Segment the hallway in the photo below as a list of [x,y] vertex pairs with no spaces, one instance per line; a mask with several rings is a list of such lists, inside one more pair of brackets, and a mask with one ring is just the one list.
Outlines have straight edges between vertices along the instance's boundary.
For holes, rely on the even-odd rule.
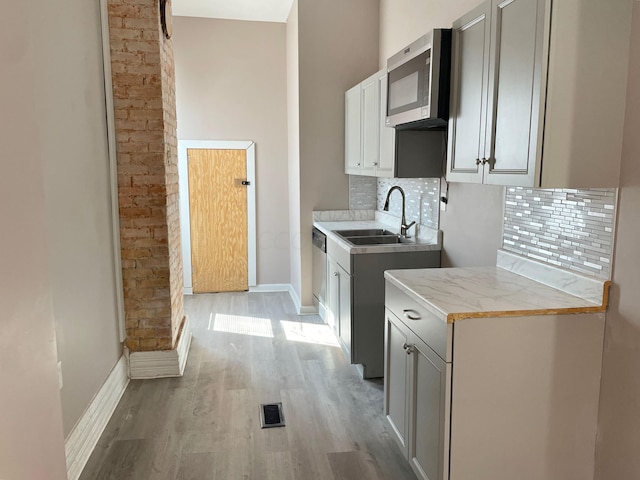
[[[81,480],[131,480],[239,479],[398,480],[415,478],[383,424],[383,390],[381,381],[363,381],[341,352],[332,333],[318,316],[297,316],[288,293],[228,293],[185,296],[185,311],[193,324],[193,341],[184,377],[131,382],[84,470]],[[259,403],[283,402],[285,428],[260,429]]]

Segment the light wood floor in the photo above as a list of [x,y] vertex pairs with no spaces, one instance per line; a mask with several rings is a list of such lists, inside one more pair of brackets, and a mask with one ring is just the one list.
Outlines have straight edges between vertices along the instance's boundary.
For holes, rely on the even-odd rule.
[[[193,327],[193,341],[184,376],[180,378],[132,381],[129,386],[84,470],[81,479],[154,480],[218,479],[285,480],[373,480],[380,479],[399,480],[416,478],[383,424],[383,390],[381,382],[362,380],[338,347],[329,345],[336,340],[318,316],[297,316],[288,293],[225,293],[189,296],[185,297],[185,309]],[[259,403],[283,402],[286,426],[282,428],[260,429]]]

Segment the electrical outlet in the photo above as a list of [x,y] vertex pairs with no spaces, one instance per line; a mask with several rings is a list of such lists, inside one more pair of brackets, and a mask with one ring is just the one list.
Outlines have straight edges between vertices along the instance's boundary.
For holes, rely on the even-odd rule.
[[58,361],[57,366],[58,373],[59,387],[60,391],[63,387],[63,383],[62,368],[62,362],[60,361]]

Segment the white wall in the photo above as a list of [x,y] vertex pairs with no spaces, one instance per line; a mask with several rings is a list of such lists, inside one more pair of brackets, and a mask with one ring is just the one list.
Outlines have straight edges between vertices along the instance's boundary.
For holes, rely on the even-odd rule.
[[[449,201],[446,212],[440,212],[440,227],[443,233],[442,267],[495,265],[496,251],[501,246],[504,203],[504,187],[451,183],[449,190]],[[453,21],[482,2],[478,0],[461,0],[453,2],[444,2],[437,0],[380,0],[380,48],[379,63],[381,67],[386,66],[386,60],[402,48],[433,28],[450,28]]]
[[605,341],[595,479],[600,480],[623,480],[640,478],[640,406],[638,401],[640,394],[640,305],[638,294],[640,290],[640,250],[637,245],[640,232],[640,132],[640,2],[635,1],[634,5],[627,96],[627,106],[623,146],[617,236],[614,249],[613,273],[610,304],[606,317]]
[[349,209],[348,176],[344,174],[344,92],[368,76],[376,72],[378,59],[379,5],[378,0],[333,0],[329,1],[299,0],[297,4],[298,11],[299,113],[299,134],[300,206],[299,219],[300,251],[292,251],[292,269],[300,271],[300,285],[293,284],[304,306],[312,306],[311,277],[311,246],[312,210]]
[[381,21],[379,62],[381,67],[385,66],[388,58],[433,28],[450,28],[452,22],[482,2],[482,0],[457,0],[453,2],[445,2],[438,0],[380,0],[380,17]]
[[173,38],[176,67],[176,92],[178,135],[179,140],[253,140],[256,145],[257,245],[257,284],[289,283],[289,244],[288,189],[286,79],[286,27],[284,23],[253,22],[186,17],[175,17]]
[[57,14],[58,6],[45,1],[36,6],[31,2],[18,2],[5,9],[0,18],[0,64],[2,68],[2,87],[0,91],[0,157],[3,161],[0,179],[0,306],[0,478],[16,480],[41,479],[61,480],[66,478],[62,416],[56,368],[56,346],[46,243],[43,167],[44,160],[49,154],[44,134],[51,126],[47,119],[41,119],[33,93],[40,77],[50,75],[43,63],[49,55],[59,55],[58,30],[72,26],[64,23],[65,17]]
[[59,359],[62,363],[63,386],[61,393],[65,436],[69,433],[89,404],[122,354],[119,338],[111,207],[109,161],[108,157],[100,14],[99,2],[87,2],[83,0],[67,0],[57,3],[57,15],[73,23],[73,28],[59,27],[55,34],[57,50],[43,59],[41,68],[47,72],[39,81],[36,90],[38,114],[47,127],[41,135],[48,148],[43,163],[49,260]]

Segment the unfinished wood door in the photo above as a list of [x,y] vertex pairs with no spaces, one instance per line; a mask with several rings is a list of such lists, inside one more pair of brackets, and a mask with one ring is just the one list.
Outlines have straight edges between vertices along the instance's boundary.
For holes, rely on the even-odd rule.
[[248,232],[247,209],[247,187],[241,183],[247,178],[246,165],[246,150],[194,149],[187,149],[188,169],[192,273],[193,293],[236,291],[248,291]]

